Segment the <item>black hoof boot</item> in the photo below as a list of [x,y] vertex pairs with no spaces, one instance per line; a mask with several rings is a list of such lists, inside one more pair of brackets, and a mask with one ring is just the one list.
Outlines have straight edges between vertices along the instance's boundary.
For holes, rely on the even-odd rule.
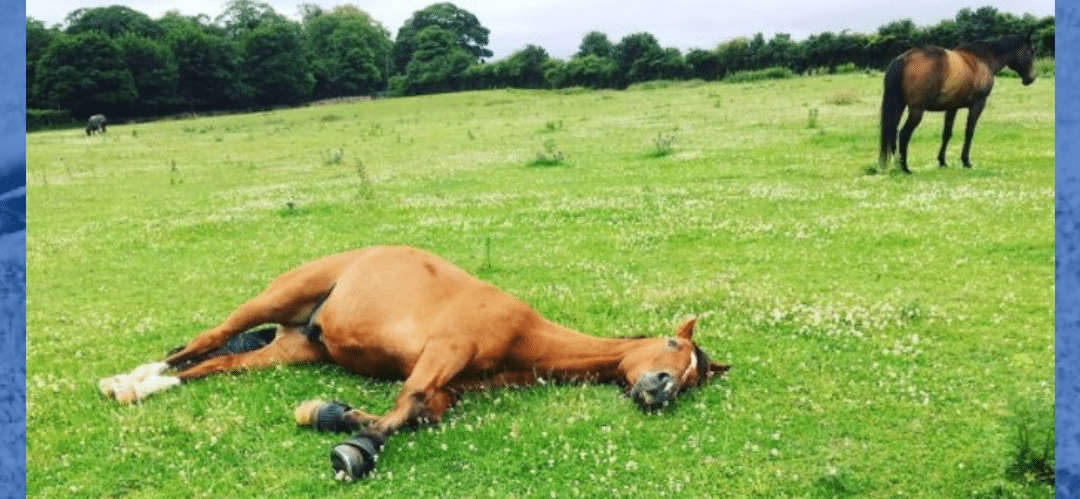
[[368,433],[360,433],[334,447],[330,455],[330,459],[335,479],[339,481],[350,482],[360,479],[368,475],[374,469],[378,454],[383,444],[384,439],[376,435]]
[[334,432],[339,433],[355,431],[358,425],[344,419],[344,414],[352,409],[347,405],[337,401],[333,401],[322,404],[316,409],[314,427],[317,431],[324,432]]

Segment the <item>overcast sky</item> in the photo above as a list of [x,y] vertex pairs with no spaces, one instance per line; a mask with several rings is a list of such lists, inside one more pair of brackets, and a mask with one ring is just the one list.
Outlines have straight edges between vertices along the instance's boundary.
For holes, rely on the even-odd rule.
[[[1028,13],[1040,17],[1054,15],[1054,0],[648,0],[458,0],[451,3],[474,14],[490,32],[489,46],[498,60],[529,44],[541,46],[553,57],[565,59],[575,53],[584,35],[593,30],[604,32],[614,44],[630,33],[649,32],[665,47],[676,47],[684,52],[693,48],[711,48],[731,38],[763,33],[767,39],[776,33],[788,33],[797,41],[823,31],[871,33],[890,21],[909,18],[919,27],[932,26],[945,19],[952,19],[961,8],[975,9],[987,5],[1018,16]],[[207,14],[212,20],[223,11],[226,0],[37,0],[26,4],[26,15],[50,25],[62,23],[67,14],[79,8],[124,5],[157,19],[168,10],[178,10],[185,15]],[[402,24],[415,12],[440,0],[265,0],[280,14],[297,20],[300,3],[314,3],[328,8],[344,3],[354,3],[384,25],[394,37]]]

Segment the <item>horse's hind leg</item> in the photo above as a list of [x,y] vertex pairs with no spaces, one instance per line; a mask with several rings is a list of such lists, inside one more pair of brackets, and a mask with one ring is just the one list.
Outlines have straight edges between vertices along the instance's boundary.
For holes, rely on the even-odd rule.
[[203,332],[186,344],[182,349],[168,357],[165,361],[172,367],[203,356],[223,346],[230,338],[263,324],[279,324],[285,326],[300,326],[306,324],[315,310],[328,294],[332,286],[332,282],[313,282],[312,276],[306,274],[287,274],[271,283],[264,292],[240,305],[220,324]]
[[177,376],[182,380],[194,379],[217,373],[265,368],[276,365],[321,362],[331,360],[324,345],[308,339],[302,327],[280,327],[273,341],[263,347],[245,352],[216,356],[183,369]]
[[946,163],[945,159],[947,146],[952,134],[954,122],[957,113],[957,109],[950,109],[945,112],[944,122],[940,149],[938,155],[939,167],[945,167]]
[[907,119],[899,134],[899,161],[901,170],[906,173],[911,173],[907,165],[907,151],[909,142],[914,130],[920,123],[923,116],[924,110],[909,106]]

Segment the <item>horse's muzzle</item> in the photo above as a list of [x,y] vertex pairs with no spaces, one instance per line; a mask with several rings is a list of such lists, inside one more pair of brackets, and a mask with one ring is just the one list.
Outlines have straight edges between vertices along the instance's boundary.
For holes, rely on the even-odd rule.
[[1035,81],[1035,76],[1030,76],[1032,77],[1022,77],[1022,83],[1025,87],[1031,84]]
[[642,410],[650,411],[658,409],[666,405],[675,398],[679,390],[679,386],[675,379],[667,372],[649,372],[641,375],[638,380],[630,391],[629,395]]

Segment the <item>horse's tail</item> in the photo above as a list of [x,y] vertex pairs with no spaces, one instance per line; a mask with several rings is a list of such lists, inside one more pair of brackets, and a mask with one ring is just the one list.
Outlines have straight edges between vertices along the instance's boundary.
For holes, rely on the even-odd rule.
[[892,60],[886,68],[884,78],[884,89],[881,110],[881,121],[879,167],[884,168],[890,156],[896,151],[897,131],[901,116],[906,106],[902,86],[905,58],[901,56]]

